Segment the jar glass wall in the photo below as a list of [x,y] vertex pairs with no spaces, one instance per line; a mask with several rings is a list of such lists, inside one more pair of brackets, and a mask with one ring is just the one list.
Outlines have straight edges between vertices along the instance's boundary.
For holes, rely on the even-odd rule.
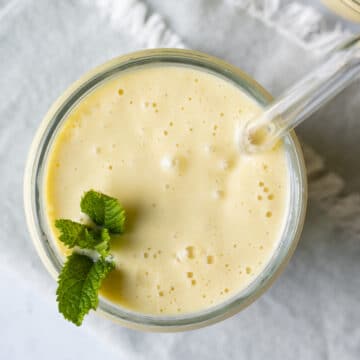
[[[69,114],[76,105],[93,90],[121,72],[139,67],[148,66],[174,65],[191,67],[214,74],[234,84],[261,106],[265,106],[271,99],[270,95],[248,76],[236,68],[218,59],[202,53],[188,50],[160,49],[138,52],[112,60],[88,73],[70,87],[52,106],[42,122],[31,147],[25,172],[24,187],[25,210],[29,231],[37,251],[48,271],[56,278],[63,264],[63,257],[58,248],[47,223],[45,211],[44,192],[45,187],[44,180],[45,167],[50,150],[59,130]],[[207,325],[219,321],[236,313],[252,302],[266,290],[281,272],[294,251],[302,229],[305,212],[307,195],[306,174],[301,149],[293,132],[285,136],[283,140],[288,164],[290,180],[290,192],[287,218],[285,226],[279,243],[267,265],[259,275],[244,289],[220,304],[197,312],[169,316],[149,315],[134,312],[101,298],[99,304],[98,311],[123,325],[143,330],[160,331],[178,331],[192,329]]]

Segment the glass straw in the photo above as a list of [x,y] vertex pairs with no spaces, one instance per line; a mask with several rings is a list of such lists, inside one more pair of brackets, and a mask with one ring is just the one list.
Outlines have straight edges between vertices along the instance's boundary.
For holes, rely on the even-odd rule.
[[353,81],[360,73],[360,34],[351,38],[333,51],[325,61],[313,71],[287,90],[279,97],[268,105],[260,116],[252,119],[243,125],[238,127],[236,134],[237,145],[242,152],[253,153],[268,150],[273,147],[276,143],[284,134],[297,126],[323,105],[330,100]]

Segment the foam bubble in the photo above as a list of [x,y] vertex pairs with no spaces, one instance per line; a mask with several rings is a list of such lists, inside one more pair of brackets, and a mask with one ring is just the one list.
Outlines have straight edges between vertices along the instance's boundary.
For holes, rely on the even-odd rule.
[[187,256],[187,250],[185,249],[183,249],[181,250],[176,253],[176,257],[177,261],[181,262],[185,260],[186,260]]
[[178,162],[176,158],[174,156],[166,155],[161,159],[161,166],[164,170],[168,170],[172,169],[176,167]]
[[214,256],[210,255],[208,255],[207,258],[207,264],[213,264],[214,262]]
[[184,250],[186,250],[186,254],[187,258],[191,259],[195,258],[195,248],[193,246],[189,246]]
[[220,169],[225,170],[227,170],[230,166],[230,165],[229,161],[228,161],[224,159],[225,160],[221,160],[219,165],[220,167]]
[[215,151],[215,146],[210,144],[206,144],[204,147],[205,152],[209,154],[212,153],[216,152]]
[[224,192],[221,190],[215,190],[214,192],[213,190],[212,197],[215,199],[219,199],[224,196]]

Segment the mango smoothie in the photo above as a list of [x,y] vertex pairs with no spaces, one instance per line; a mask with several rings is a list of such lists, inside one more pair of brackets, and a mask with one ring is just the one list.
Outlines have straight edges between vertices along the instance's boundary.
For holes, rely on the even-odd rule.
[[[54,238],[59,237],[53,222],[60,217],[82,222],[89,221],[79,210],[79,201],[85,191],[93,189],[117,198],[127,211],[128,217],[125,235],[117,236],[111,244],[111,250],[116,262],[116,268],[103,283],[100,293],[104,298],[124,308],[144,314],[161,315],[185,314],[205,309],[221,303],[240,292],[256,278],[268,263],[279,243],[289,210],[290,178],[284,145],[280,143],[271,151],[254,155],[241,154],[235,144],[234,135],[238,124],[261,112],[261,107],[231,81],[191,66],[174,65],[147,65],[118,74],[90,92],[70,112],[51,146],[45,169],[45,209],[48,223]],[[58,243],[59,250],[65,254],[65,249]]]

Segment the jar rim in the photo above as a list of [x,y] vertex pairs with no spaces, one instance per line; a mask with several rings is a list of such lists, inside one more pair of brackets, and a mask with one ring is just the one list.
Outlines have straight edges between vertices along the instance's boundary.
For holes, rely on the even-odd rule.
[[[36,249],[46,268],[53,277],[57,278],[63,263],[58,251],[49,239],[43,208],[43,184],[44,168],[51,143],[55,133],[75,105],[97,86],[123,71],[138,66],[160,64],[188,65],[214,74],[232,82],[260,106],[264,106],[271,101],[271,95],[249,76],[235,67],[215,57],[197,51],[173,49],[156,49],[136,52],[113,59],[95,68],[83,76],[66,90],[51,107],[45,116],[35,136],[29,152],[24,179],[24,204],[27,223],[30,234]],[[282,271],[292,254],[297,244],[303,225],[306,210],[307,192],[306,173],[301,148],[293,131],[284,137],[284,144],[289,165],[290,183],[290,210],[279,244],[264,268],[249,285],[228,299],[212,307],[195,312],[176,315],[150,315],[134,312],[116,305],[101,297],[97,311],[126,326],[142,330],[157,331],[176,331],[193,329],[211,324],[226,318],[236,313],[251,303],[265,291]]]

